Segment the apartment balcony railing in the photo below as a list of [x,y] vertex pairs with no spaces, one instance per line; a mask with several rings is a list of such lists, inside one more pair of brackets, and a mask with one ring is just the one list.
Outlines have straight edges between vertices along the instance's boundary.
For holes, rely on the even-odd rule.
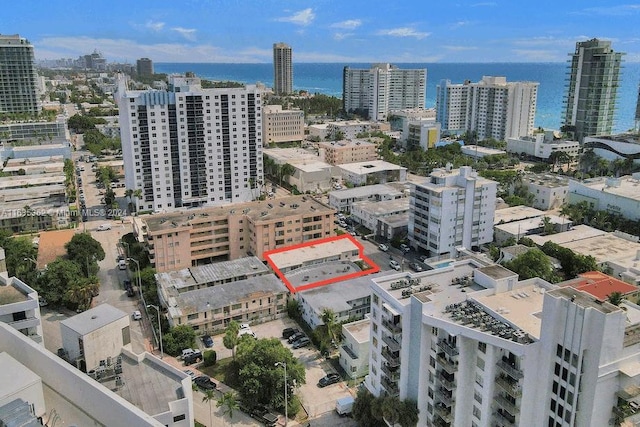
[[389,395],[395,396],[399,395],[399,389],[398,384],[389,380],[385,377],[382,377],[381,382],[381,384],[385,390],[386,390]]
[[498,411],[496,411],[495,413],[494,411],[494,416],[497,422],[495,423],[499,426],[506,427],[514,427],[516,426],[515,421],[515,417],[509,417],[508,414],[504,414]]
[[452,344],[445,340],[439,340],[438,343],[438,347],[439,347],[447,354],[452,357],[459,355],[459,350],[454,346]]
[[436,405],[434,409],[435,414],[441,418],[441,419],[447,423],[451,423],[453,420],[453,416],[452,416],[450,408],[443,407],[438,405]]
[[505,410],[510,414],[514,416],[518,413],[518,409],[515,404],[510,401],[502,395],[497,395],[494,400],[498,406]]
[[440,384],[442,386],[446,389],[450,391],[454,389],[456,386],[455,382],[447,379],[441,374],[437,376],[437,380]]
[[388,365],[384,364],[383,364],[381,368],[382,371],[390,380],[394,381],[398,381],[399,379],[400,373],[398,369],[391,369]]
[[384,334],[382,339],[384,343],[388,346],[389,346],[389,349],[393,352],[399,351],[401,347],[400,343],[391,337]]
[[383,348],[381,355],[385,358],[387,362],[390,367],[396,367],[400,366],[400,359],[399,355],[395,355],[390,352],[387,348]]
[[522,391],[520,385],[516,382],[511,382],[508,377],[500,376],[496,380],[497,385],[511,396],[515,398],[522,396]]
[[382,325],[392,333],[395,334],[401,333],[402,331],[400,324],[396,324],[385,319],[382,320]]
[[451,425],[451,423],[445,421],[437,415],[436,416],[434,419],[433,424],[434,427],[450,427]]
[[522,379],[524,376],[522,371],[513,366],[507,362],[503,360],[499,360],[497,364],[498,368],[499,367],[506,373],[513,378],[517,380]]
[[457,363],[451,361],[446,359],[446,358],[441,356],[437,356],[437,360],[438,362],[445,371],[450,374],[454,374],[457,370]]
[[441,391],[436,392],[436,400],[446,407],[451,407],[455,401],[452,394],[450,397],[448,394]]

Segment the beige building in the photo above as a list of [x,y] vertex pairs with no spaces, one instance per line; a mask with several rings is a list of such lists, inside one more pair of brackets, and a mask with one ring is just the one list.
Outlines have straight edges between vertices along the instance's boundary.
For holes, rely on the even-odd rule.
[[272,143],[295,141],[300,141],[304,139],[304,112],[300,110],[283,110],[281,105],[269,105],[263,107],[263,117],[262,128],[263,141],[265,145]]
[[134,219],[134,230],[139,240],[147,245],[151,262],[158,272],[162,272],[254,255],[263,260],[263,252],[270,250],[302,243],[334,235],[333,222],[335,210],[309,197],[301,196],[294,196],[275,200],[259,201],[214,207],[209,207],[159,215],[144,215]]
[[366,141],[357,139],[350,140],[346,139],[345,140],[329,142],[322,142],[318,144],[319,148],[324,151],[325,161],[332,165],[337,165],[349,163],[365,162],[375,160],[378,158],[376,145]]
[[276,319],[286,311],[286,297],[288,290],[275,275],[269,272],[266,266],[256,257],[245,257],[240,259],[156,274],[161,304],[167,308],[167,318],[171,326],[188,325],[200,333],[212,333],[224,329],[232,319],[240,323],[259,323]]

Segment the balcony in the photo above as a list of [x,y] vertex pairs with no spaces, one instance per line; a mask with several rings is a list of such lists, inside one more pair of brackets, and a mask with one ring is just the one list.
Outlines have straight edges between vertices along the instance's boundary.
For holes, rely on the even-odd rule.
[[382,320],[382,325],[392,333],[395,334],[401,333],[402,331],[400,324],[396,324],[385,319]]
[[457,348],[447,341],[445,340],[439,340],[438,343],[438,347],[440,347],[445,353],[451,357],[454,357],[460,354]]
[[445,407],[439,406],[441,405],[436,405],[434,409],[435,414],[437,414],[441,419],[447,423],[451,423],[453,421],[453,417],[451,413],[451,410]]
[[440,390],[436,392],[435,399],[443,405],[450,408],[453,404],[455,400],[454,401],[453,395],[449,395],[449,394],[441,390]]
[[382,372],[391,380],[394,381],[398,381],[399,379],[400,373],[398,369],[397,368],[393,369],[390,368],[387,364],[383,364],[381,368]]
[[449,380],[444,377],[445,376],[441,374],[437,376],[437,380],[440,384],[444,388],[449,391],[452,391],[456,386],[455,382],[453,380]]
[[494,400],[497,404],[500,407],[505,410],[510,414],[514,416],[518,413],[518,409],[515,404],[510,401],[502,395],[497,395]]
[[446,372],[450,374],[454,374],[457,370],[457,362],[454,362],[449,360],[442,356],[438,355],[437,357],[437,361]]
[[396,367],[400,366],[400,359],[399,355],[396,355],[392,354],[386,347],[382,350],[381,354],[386,360],[389,366],[392,367]]
[[522,379],[524,376],[522,371],[513,366],[507,362],[503,360],[499,360],[497,364],[498,368],[499,367],[512,378],[518,380]]
[[382,377],[381,382],[381,384],[388,394],[392,396],[396,396],[399,395],[399,389],[397,383],[393,382],[389,380],[385,377]]
[[496,421],[496,426],[509,427],[514,427],[516,426],[515,421],[515,417],[510,416],[509,414],[505,413],[504,414],[499,411],[494,412],[494,414]]
[[387,345],[392,352],[396,352],[400,350],[401,346],[399,342],[391,337],[386,335],[383,335],[383,339],[382,337],[383,342]]
[[517,398],[522,395],[522,391],[520,385],[516,382],[511,381],[509,377],[500,375],[495,381],[497,385],[511,396]]
[[450,427],[451,425],[451,423],[445,421],[441,418],[438,416],[437,415],[434,419],[433,424],[434,427]]

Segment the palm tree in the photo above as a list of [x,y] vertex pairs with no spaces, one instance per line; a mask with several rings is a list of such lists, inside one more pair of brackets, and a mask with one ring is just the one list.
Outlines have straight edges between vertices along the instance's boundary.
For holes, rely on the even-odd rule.
[[607,301],[614,305],[619,306],[623,299],[623,295],[621,293],[616,291],[617,292],[613,292],[607,296]]
[[209,426],[212,426],[212,409],[211,404],[214,399],[215,401],[215,394],[213,390],[208,389],[204,391],[204,395],[202,399],[203,404],[204,403],[209,403],[210,412],[209,415],[210,421]]
[[335,313],[332,309],[328,308],[324,308],[321,315],[321,318],[327,329],[327,333],[333,344],[335,341],[335,329],[337,325],[337,318]]
[[232,356],[235,361],[235,349],[239,341],[238,334],[240,328],[237,322],[231,321],[228,325],[225,331],[225,334],[223,338],[223,345],[228,349],[232,350]]
[[131,211],[132,203],[131,199],[133,195],[134,191],[133,189],[129,189],[129,188],[125,190],[125,196],[127,197],[128,201],[128,207],[129,211]]
[[[132,194],[136,199],[141,200],[143,195],[143,193],[142,189],[135,189]],[[134,206],[136,213],[137,211],[137,203],[135,203]]]
[[237,399],[235,393],[230,391],[223,394],[221,398],[218,401],[216,405],[218,408],[223,407],[223,415],[229,415],[229,418],[232,422],[233,418],[233,412],[239,409],[239,404]]
[[548,216],[544,216],[541,221],[540,225],[543,229],[543,231],[544,235],[548,235],[556,233],[555,232],[555,225]]

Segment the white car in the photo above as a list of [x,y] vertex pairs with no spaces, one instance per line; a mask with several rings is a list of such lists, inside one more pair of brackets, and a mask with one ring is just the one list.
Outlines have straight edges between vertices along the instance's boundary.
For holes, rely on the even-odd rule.
[[250,325],[245,323],[244,323],[240,325],[240,329],[242,330],[243,329],[250,329]]
[[241,329],[238,334],[238,337],[240,337],[244,335],[249,335],[253,337],[253,338],[257,338],[257,335],[251,329],[247,328],[243,329]]
[[141,320],[142,318],[141,312],[138,310],[137,310],[132,313],[133,320]]
[[394,270],[399,271],[401,268],[400,264],[396,261],[395,260],[391,260],[389,263],[389,266],[394,269]]
[[379,244],[379,250],[383,251],[384,252],[388,251],[389,249],[388,245],[384,244]]
[[104,231],[111,230],[111,224],[110,224],[107,223],[99,225],[96,229],[98,231]]

